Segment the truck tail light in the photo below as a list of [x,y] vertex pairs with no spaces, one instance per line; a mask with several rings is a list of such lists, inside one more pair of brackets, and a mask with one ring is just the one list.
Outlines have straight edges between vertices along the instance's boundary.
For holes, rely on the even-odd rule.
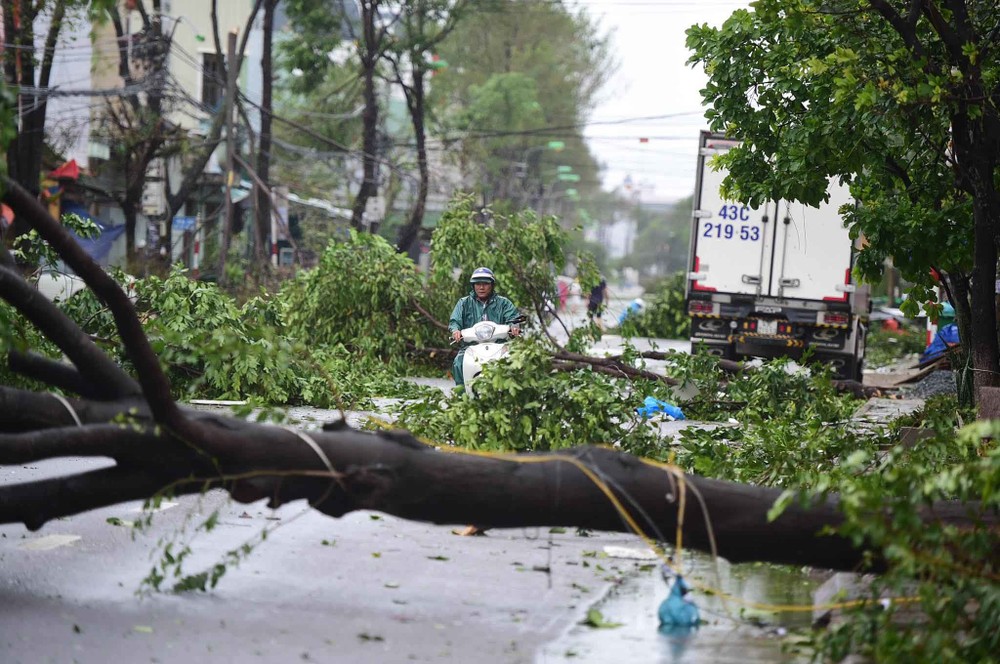
[[710,315],[714,313],[715,309],[712,302],[702,301],[693,301],[689,303],[689,313],[691,314]]
[[793,325],[787,322],[779,322],[778,325],[777,330],[779,334],[784,334],[789,335],[793,334],[794,330]]
[[849,314],[841,312],[822,312],[820,323],[831,325],[840,325],[847,326],[850,318]]

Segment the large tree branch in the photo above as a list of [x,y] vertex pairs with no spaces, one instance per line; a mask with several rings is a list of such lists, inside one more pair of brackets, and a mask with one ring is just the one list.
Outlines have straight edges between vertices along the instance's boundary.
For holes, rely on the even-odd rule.
[[140,393],[137,383],[108,358],[84,332],[56,306],[26,282],[20,274],[5,266],[0,266],[0,295],[26,317],[80,369],[93,375],[101,395],[108,398],[116,398]]
[[144,402],[127,399],[114,402],[82,400],[73,398],[59,398],[52,394],[38,393],[0,385],[0,431],[23,431],[72,426],[79,420],[84,425],[92,423],[104,423],[132,410],[139,417],[149,417],[149,412]]
[[[94,383],[83,375],[77,368],[69,364],[51,359],[35,353],[12,350],[8,352],[7,357],[10,369],[16,373],[34,379],[62,390],[78,394],[86,398],[99,399],[106,397],[106,388],[99,384]],[[138,385],[133,381],[136,395],[142,392]],[[121,395],[112,395],[113,398]]]
[[917,36],[916,29],[916,21],[911,22],[903,18],[887,0],[869,0],[869,5],[890,24],[913,54],[915,58],[921,58],[925,56],[924,48]]
[[149,457],[150,452],[161,439],[156,433],[124,424],[106,424],[60,429],[49,429],[11,434],[0,434],[0,464],[6,465],[27,463],[70,455],[77,456],[101,456],[123,461],[140,462]]
[[242,441],[236,436],[227,435],[226,429],[206,428],[202,421],[186,417],[173,400],[168,379],[164,373],[128,297],[116,282],[107,275],[100,266],[89,257],[63,226],[53,219],[37,200],[9,178],[3,178],[6,189],[4,199],[19,217],[26,219],[61,257],[71,269],[87,283],[97,298],[107,306],[111,312],[126,352],[136,369],[143,395],[156,423],[163,425],[172,433],[193,446],[210,438],[217,448],[227,446],[231,450],[239,450]]
[[[861,568],[866,552],[875,554],[875,570],[883,564],[878,550],[867,545],[857,546],[847,536],[823,534],[844,521],[834,497],[810,507],[792,506],[772,522],[767,514],[781,491],[684,475],[606,448],[580,447],[554,453],[489,456],[441,450],[421,444],[404,432],[367,433],[349,429],[301,434],[278,427],[216,419],[209,427],[239,434],[244,442],[241,450],[217,450],[213,440],[198,441],[210,453],[217,452],[217,473],[208,471],[206,462],[190,454],[191,464],[161,463],[139,469],[105,469],[75,476],[0,488],[0,522],[22,521],[34,529],[51,519],[98,507],[151,496],[164,487],[176,494],[224,484],[239,501],[267,499],[272,507],[303,498],[325,514],[338,517],[357,509],[373,509],[404,518],[446,524],[475,523],[495,527],[569,526],[627,532],[629,519],[655,539],[668,539],[682,519],[685,544],[703,550],[715,549],[732,562],[760,560],[837,569]],[[991,530],[997,528],[998,516],[976,504],[941,503],[925,511],[925,519],[969,526],[979,521]],[[688,492],[685,507],[679,515],[680,491]],[[605,490],[611,491],[619,505],[608,500]],[[115,452],[128,444],[118,440]],[[77,441],[87,439],[88,434],[78,433]]]
[[[958,63],[962,70],[967,72],[970,63],[969,59],[963,51],[963,47],[966,43],[975,44],[975,31],[971,25],[965,7],[965,0],[957,2],[945,1],[949,14],[948,19],[943,15],[935,2],[931,1],[922,3],[923,7],[923,12],[946,48],[953,62]],[[953,20],[954,24],[949,23],[949,18]]]
[[449,325],[438,320],[418,302],[414,299],[412,303],[415,309],[433,325],[437,328],[442,330],[448,333]]
[[[172,401],[168,379],[160,369],[158,359],[152,350],[141,325],[127,296],[117,283],[98,266],[60,223],[51,217],[38,201],[15,182],[5,177],[5,200],[18,217],[26,217],[43,239],[56,250],[69,267],[89,285],[96,296],[111,310],[123,342],[139,375],[144,394],[152,406],[160,415],[159,421],[167,422],[176,416],[176,406]],[[52,334],[68,336],[64,350],[78,366],[77,358],[86,363],[87,369],[94,365],[111,379],[113,370],[99,367],[100,360],[92,357],[85,344],[60,330],[53,329]],[[47,312],[50,318],[56,315],[37,299],[25,298],[26,316],[30,311]],[[15,279],[8,279],[9,272],[3,277],[11,290],[16,290]],[[110,362],[102,353],[104,366]],[[43,297],[36,293],[35,298]]]
[[576,365],[589,365],[609,369],[623,376],[649,379],[663,382],[669,385],[676,385],[680,383],[675,379],[631,366],[622,361],[621,356],[614,356],[599,358],[561,350],[552,354],[555,360]]
[[[168,482],[154,472],[112,467],[65,477],[52,478],[29,483],[0,486],[0,523],[23,522],[28,529],[36,530],[52,519],[81,513],[96,508],[133,500],[143,500],[157,494]],[[199,492],[202,487],[198,485],[180,485],[175,489],[174,494]]]

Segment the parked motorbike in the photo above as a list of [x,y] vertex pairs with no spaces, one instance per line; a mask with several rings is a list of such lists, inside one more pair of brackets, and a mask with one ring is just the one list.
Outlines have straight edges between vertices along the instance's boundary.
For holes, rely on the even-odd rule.
[[481,373],[484,364],[501,359],[509,355],[510,349],[508,345],[503,342],[510,338],[511,328],[519,325],[526,320],[526,316],[521,316],[505,324],[501,324],[490,321],[482,321],[470,327],[461,330],[461,336],[463,341],[470,345],[466,348],[463,360],[463,371],[465,392],[469,395],[473,396],[472,384]]

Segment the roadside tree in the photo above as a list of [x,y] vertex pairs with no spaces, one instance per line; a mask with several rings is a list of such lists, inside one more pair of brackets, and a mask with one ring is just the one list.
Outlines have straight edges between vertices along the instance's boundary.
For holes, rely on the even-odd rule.
[[467,0],[417,0],[401,5],[399,23],[394,30],[385,54],[391,65],[392,77],[403,92],[413,130],[418,174],[417,192],[408,219],[399,230],[396,244],[399,251],[405,253],[409,252],[422,226],[429,190],[430,176],[427,150],[428,118],[427,91],[429,78],[434,72],[435,63],[431,59],[436,48],[455,28],[468,4]]
[[885,0],[837,0],[833,2],[764,0],[734,13],[720,29],[697,25],[687,32],[692,62],[702,64],[710,79],[703,92],[711,127],[743,142],[723,158],[730,174],[724,183],[736,197],[756,205],[767,199],[783,198],[815,204],[824,198],[829,178],[847,180],[859,206],[844,211],[855,236],[864,240],[857,268],[869,279],[877,278],[888,255],[913,286],[906,308],[913,315],[920,303],[932,299],[932,271],[942,279],[956,310],[963,341],[970,353],[976,388],[1000,384],[996,315],[994,302],[1000,203],[996,190],[1000,149],[1000,61],[996,56],[995,4],[984,0],[947,0],[941,3],[914,3]]
[[[10,176],[30,191],[39,192],[45,137],[48,103],[51,93],[50,83],[57,50],[65,29],[106,11],[114,4],[111,0],[51,0],[39,2],[26,2],[22,0],[4,0],[0,6],[3,17],[3,30],[5,45],[3,52],[4,79],[8,92],[14,93],[18,119],[15,130],[7,146],[6,168]],[[44,32],[44,40],[38,40],[40,30]]]
[[[586,189],[599,190],[598,164],[582,139],[583,124],[617,67],[609,38],[586,13],[572,11],[560,3],[531,0],[521,2],[499,0],[475,4],[436,52],[450,65],[435,81],[430,95],[436,135],[446,145],[458,143],[457,164],[467,180],[483,191],[490,204],[504,202],[519,208],[527,205],[542,212],[551,212],[559,191],[556,169],[559,165],[569,166],[580,179],[581,198],[587,199]],[[563,143],[558,149],[547,147],[552,140]]]

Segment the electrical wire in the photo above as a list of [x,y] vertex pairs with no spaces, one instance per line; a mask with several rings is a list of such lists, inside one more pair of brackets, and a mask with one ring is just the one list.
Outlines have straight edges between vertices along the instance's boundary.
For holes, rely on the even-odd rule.
[[[686,490],[690,487],[700,505],[710,539],[711,556],[718,558],[712,524],[704,498],[689,484],[683,470],[675,465],[647,459],[639,459],[644,463],[661,470],[676,483],[678,499],[678,510],[675,546],[676,561],[669,556],[660,544],[645,532],[609,485],[601,479],[598,472],[579,459],[565,455],[549,454],[537,454],[530,456],[467,449],[440,444],[425,438],[417,437],[421,442],[443,452],[461,455],[467,455],[525,464],[544,463],[567,463],[573,466],[595,485],[614,507],[628,527],[659,557],[661,561],[678,575],[682,574],[680,557],[683,546],[683,522],[685,510]],[[879,600],[864,599],[818,604],[779,604],[750,600],[725,592],[719,587],[692,580],[690,585],[704,592],[745,607],[777,613],[794,612],[811,612],[883,604],[887,602],[902,604],[920,602],[920,597],[898,597]],[[395,428],[393,424],[372,416],[367,419],[379,428],[390,429]]]

